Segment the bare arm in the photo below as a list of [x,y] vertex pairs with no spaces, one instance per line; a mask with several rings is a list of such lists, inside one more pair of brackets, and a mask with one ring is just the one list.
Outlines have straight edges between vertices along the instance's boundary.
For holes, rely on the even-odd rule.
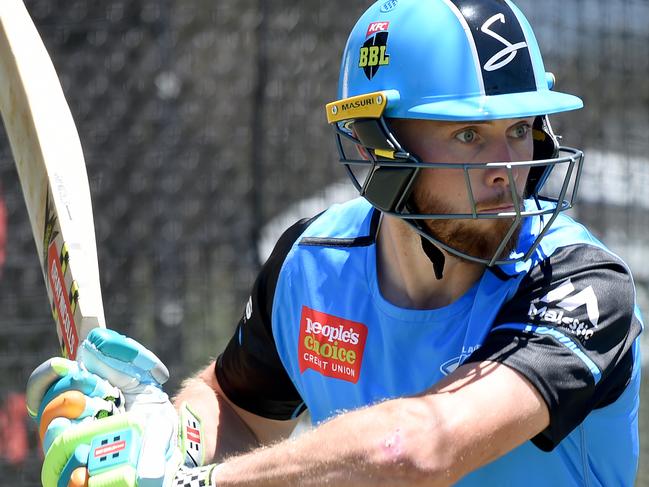
[[519,374],[512,369],[495,363],[484,362],[462,366],[428,393],[419,397],[393,400],[339,416],[302,437],[231,459],[219,466],[214,474],[218,487],[239,486],[335,485],[342,486],[383,485],[426,486],[449,485],[472,471],[504,454],[542,431],[549,423],[548,409],[538,392]]
[[173,401],[177,407],[184,401],[188,402],[196,413],[201,417],[206,451],[206,458],[210,461],[221,461],[225,458],[234,454],[246,452],[258,446],[264,445],[287,437],[295,425],[296,421],[277,421],[263,418],[243,410],[229,401],[219,386],[214,373],[214,361],[195,376],[185,381]]

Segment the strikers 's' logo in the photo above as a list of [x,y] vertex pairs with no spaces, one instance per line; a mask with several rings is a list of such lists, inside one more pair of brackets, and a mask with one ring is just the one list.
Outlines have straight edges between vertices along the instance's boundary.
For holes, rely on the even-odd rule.
[[481,30],[484,33],[503,44],[504,48],[491,57],[482,68],[486,71],[495,71],[509,64],[516,56],[518,50],[528,47],[526,42],[520,42],[513,44],[509,41],[499,34],[491,30],[491,26],[497,21],[499,21],[503,24],[506,24],[505,17],[501,12],[491,17],[482,25]]
[[390,61],[390,57],[386,52],[387,48],[388,32],[389,22],[374,22],[369,25],[366,35],[367,39],[360,50],[359,61],[359,67],[363,69],[366,76],[370,81],[373,78],[381,66],[388,65]]

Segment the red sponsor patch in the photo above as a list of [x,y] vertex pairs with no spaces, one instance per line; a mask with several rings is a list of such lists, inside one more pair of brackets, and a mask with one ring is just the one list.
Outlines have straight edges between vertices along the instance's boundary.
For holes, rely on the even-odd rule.
[[387,31],[389,26],[389,22],[374,22],[369,25],[366,35],[366,37],[369,37],[379,32]]
[[303,306],[300,323],[300,333],[298,350],[301,373],[310,368],[326,376],[343,380],[354,383],[358,383],[367,335],[367,327],[363,324],[331,315]]
[[125,439],[117,442],[96,448],[94,453],[94,457],[101,457],[114,454],[125,449],[126,445]]
[[59,253],[54,242],[49,245],[48,254],[48,261],[47,274],[50,286],[53,296],[53,304],[56,309],[61,335],[68,358],[72,360],[76,359],[77,350],[79,342],[74,317],[72,313],[68,294],[66,290],[64,277],[59,260]]
[[198,429],[187,427],[187,436],[188,440],[196,443],[200,443],[200,433]]

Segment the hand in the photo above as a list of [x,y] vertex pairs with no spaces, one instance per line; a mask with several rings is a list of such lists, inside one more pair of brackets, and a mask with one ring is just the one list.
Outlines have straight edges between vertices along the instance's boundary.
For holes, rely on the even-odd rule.
[[124,398],[121,391],[105,380],[89,372],[77,363],[63,358],[55,357],[42,364],[32,373],[28,382],[26,394],[26,403],[29,414],[39,424],[39,435],[45,451],[49,448],[53,439],[62,430],[72,424],[82,423],[91,419],[107,417],[124,411]]
[[168,377],[168,370],[154,354],[133,340],[106,329],[95,329],[80,346],[79,363],[58,358],[49,360],[36,369],[29,380],[27,390],[28,411],[38,422],[45,453],[42,475],[43,486],[79,485],[126,486],[168,486],[174,480],[193,485],[191,479],[198,476],[209,486],[211,469],[185,469],[182,462],[194,468],[203,462],[200,435],[200,421],[185,404],[181,409],[181,427],[179,431],[177,414],[161,387]]

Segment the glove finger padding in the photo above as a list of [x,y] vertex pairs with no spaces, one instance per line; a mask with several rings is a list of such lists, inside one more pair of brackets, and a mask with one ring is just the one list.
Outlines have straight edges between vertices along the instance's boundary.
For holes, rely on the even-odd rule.
[[120,391],[105,380],[87,371],[76,362],[57,357],[48,360],[35,369],[28,380],[26,393],[28,413],[36,420],[43,451],[47,452],[53,441],[65,428],[88,419],[100,418],[124,412],[124,399]]
[[115,387],[105,380],[89,372],[77,363],[60,357],[56,357],[48,360],[35,369],[30,376],[26,389],[26,403],[29,414],[39,422],[44,408],[57,396],[67,391],[76,390],[89,397],[98,397],[111,401],[119,408],[123,407],[123,397],[119,389]]
[[87,419],[99,419],[114,415],[123,412],[111,401],[98,397],[93,397],[87,396],[80,392],[75,390],[69,390],[58,395],[46,405],[39,417],[39,436],[43,444],[43,448],[46,453],[48,447],[48,443],[44,441],[46,436],[52,437],[60,429],[60,424],[54,426],[50,429],[53,421],[58,418],[62,418],[70,420],[73,425]]
[[151,385],[160,387],[169,379],[169,373],[166,367],[156,355],[134,340],[109,329],[96,328],[91,331],[80,347],[79,352],[79,358],[88,370],[102,377],[120,389],[125,395],[141,393],[142,386]]

